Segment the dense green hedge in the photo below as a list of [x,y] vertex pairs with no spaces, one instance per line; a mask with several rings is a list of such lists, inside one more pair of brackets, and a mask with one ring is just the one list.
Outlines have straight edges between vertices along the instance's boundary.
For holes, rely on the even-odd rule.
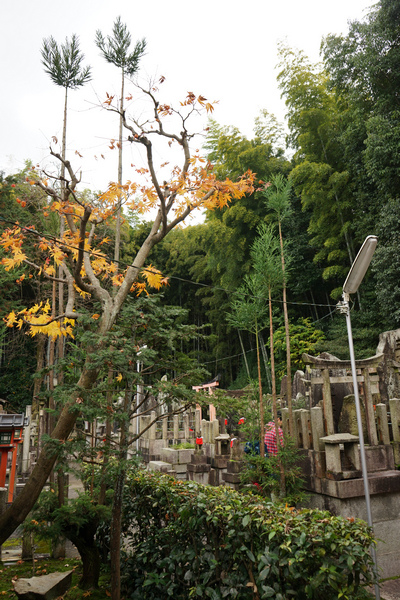
[[242,600],[272,598],[277,600],[311,598],[327,600],[340,598],[359,599],[363,597],[362,587],[371,581],[371,562],[368,550],[373,538],[365,522],[333,517],[327,512],[312,510],[296,510],[263,502],[258,498],[238,493],[226,487],[217,488],[179,481],[168,476],[139,471],[127,483],[124,517],[129,551],[122,567],[126,599],[161,600],[171,597],[175,600],[203,597],[212,599],[233,598]]

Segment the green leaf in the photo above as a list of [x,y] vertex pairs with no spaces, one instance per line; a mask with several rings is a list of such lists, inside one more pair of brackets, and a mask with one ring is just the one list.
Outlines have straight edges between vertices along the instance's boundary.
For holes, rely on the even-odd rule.
[[268,586],[262,586],[263,592],[264,590],[263,598],[269,598],[275,596],[275,591],[272,587]]
[[253,563],[254,561],[255,563],[255,557],[253,553],[248,549],[247,548],[247,552],[246,550],[247,555]]
[[249,523],[251,520],[251,516],[248,514],[243,518],[242,523],[243,527],[246,527]]

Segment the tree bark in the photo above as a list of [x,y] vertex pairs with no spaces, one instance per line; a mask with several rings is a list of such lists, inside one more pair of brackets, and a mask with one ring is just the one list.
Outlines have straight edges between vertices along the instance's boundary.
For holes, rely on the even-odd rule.
[[[119,457],[122,464],[118,473],[115,485],[113,499],[111,528],[110,543],[111,571],[111,596],[112,600],[120,600],[121,585],[120,572],[121,538],[121,523],[122,509],[123,493],[126,474],[124,463],[127,457],[127,423],[122,419],[120,427],[120,446]],[[126,388],[124,402],[124,413],[127,414],[129,410],[130,398],[130,393]]]
[[280,456],[280,441],[278,420],[277,401],[276,391],[275,368],[274,357],[273,334],[272,302],[271,289],[269,286],[269,311],[270,333],[270,343],[271,365],[272,387],[272,397],[273,417],[275,426],[275,430],[278,452],[278,460],[280,472],[280,485],[281,493],[284,495],[286,491],[285,474],[283,465]]
[[283,278],[283,303],[284,315],[285,331],[286,343],[287,365],[287,384],[286,388],[287,404],[289,411],[289,428],[290,436],[293,436],[294,428],[293,423],[292,400],[291,371],[290,341],[289,322],[287,307],[285,272],[284,250],[281,225],[279,221],[279,236],[281,251],[281,258]]
[[81,557],[83,570],[81,578],[79,582],[79,587],[83,589],[90,589],[97,588],[100,574],[100,566],[101,562],[99,550],[95,540],[95,536],[98,525],[98,518],[86,523],[79,528],[78,532],[67,529],[64,533],[67,538],[75,545]]
[[[57,457],[57,453],[52,442],[48,442],[43,448],[39,456],[36,464],[29,479],[20,493],[9,508],[4,513],[0,515],[0,545],[5,542],[8,538],[25,519],[33,507],[55,463]],[[71,398],[70,402],[64,407],[60,415],[58,422],[51,435],[53,440],[58,440],[62,443],[69,436],[72,431],[79,414],[78,405],[83,402],[78,391],[75,391]],[[84,391],[91,389],[97,377],[97,371],[86,368],[82,372],[77,386]]]
[[256,322],[256,340],[257,362],[258,375],[259,391],[259,401],[260,423],[260,456],[263,457],[265,456],[264,445],[264,412],[263,397],[261,377],[260,355],[259,346],[258,327]]

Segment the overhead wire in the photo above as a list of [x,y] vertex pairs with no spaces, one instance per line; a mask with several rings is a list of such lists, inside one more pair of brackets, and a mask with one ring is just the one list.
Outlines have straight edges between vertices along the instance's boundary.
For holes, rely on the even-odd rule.
[[[52,240],[54,243],[76,251],[80,250],[78,247],[61,240],[52,234],[40,232],[30,227],[24,226],[17,222],[0,216],[0,221],[19,228],[28,234],[32,234],[42,238]],[[196,286],[209,289],[211,291],[222,291],[230,295],[236,291],[219,286],[195,281],[174,275],[164,275],[165,278],[190,284]],[[144,266],[140,267],[134,264],[129,264],[121,260],[115,260],[108,257],[104,254],[100,254],[93,250],[83,249],[83,252],[90,255],[91,257],[104,259],[111,264],[117,264],[125,269],[130,267],[154,273],[152,269]],[[287,301],[286,304],[296,306],[331,308],[332,311],[312,323],[318,322],[332,315],[336,310],[336,305],[320,303],[299,302]],[[279,304],[283,304],[283,299],[272,299],[272,303]],[[260,298],[262,297],[249,293],[245,294],[251,298]]]

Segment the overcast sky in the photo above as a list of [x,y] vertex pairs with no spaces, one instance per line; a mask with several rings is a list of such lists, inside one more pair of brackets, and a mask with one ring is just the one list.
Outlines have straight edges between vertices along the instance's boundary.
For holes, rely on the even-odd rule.
[[[119,14],[128,27],[134,40],[144,37],[148,40],[147,53],[142,62],[141,78],[165,76],[166,82],[161,89],[160,99],[167,103],[183,98],[188,90],[220,102],[213,116],[219,123],[238,127],[245,135],[251,137],[254,120],[263,107],[283,121],[285,110],[276,82],[277,42],[284,39],[290,47],[301,49],[314,61],[318,61],[321,38],[328,33],[346,33],[349,20],[362,19],[373,2],[369,0],[277,0],[248,0],[241,2],[222,0],[192,2],[180,0],[137,2],[130,0],[68,0],[64,2],[57,0],[3,0],[0,44],[1,70],[0,125],[0,169],[9,173],[23,168],[25,159],[47,164],[52,135],[62,138],[63,90],[53,84],[41,65],[40,49],[43,38],[51,35],[60,43],[74,33],[78,35],[86,63],[92,66],[93,80],[82,89],[70,93],[68,137],[69,156],[76,168],[82,169],[82,186],[97,189],[104,188],[110,179],[116,179],[117,153],[109,150],[109,139],[118,135],[117,118],[97,107],[107,92],[118,94],[119,78],[117,69],[103,61],[93,41],[97,28],[105,34],[110,34],[114,20]],[[131,178],[130,163],[137,160],[127,148],[124,167],[124,177]],[[106,156],[106,161],[93,159],[102,154]],[[82,159],[75,155],[75,149],[83,155]]]

